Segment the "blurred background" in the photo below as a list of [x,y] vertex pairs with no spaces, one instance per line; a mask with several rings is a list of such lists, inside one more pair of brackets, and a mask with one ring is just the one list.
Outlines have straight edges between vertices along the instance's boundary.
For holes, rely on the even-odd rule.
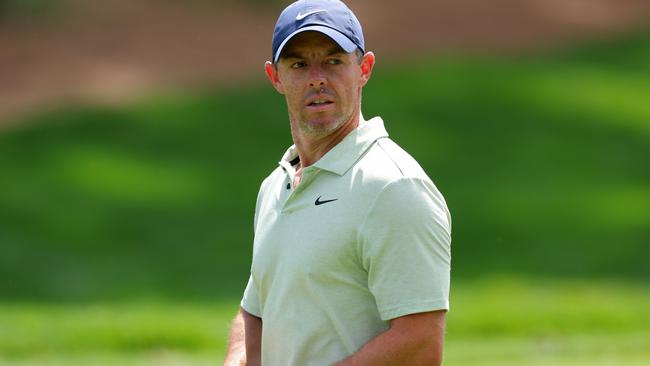
[[[258,186],[291,143],[284,100],[265,82],[262,65],[270,56],[270,41],[275,20],[288,1],[168,0],[0,0],[0,365],[209,365],[222,361],[229,326],[249,272],[253,214]],[[650,2],[646,0],[422,0],[399,4],[385,0],[348,0],[365,29],[367,47],[379,58],[371,81],[364,91],[364,116],[382,115],[392,137],[418,160],[445,196],[453,217],[453,278],[445,357],[445,365],[650,365],[650,52]]]

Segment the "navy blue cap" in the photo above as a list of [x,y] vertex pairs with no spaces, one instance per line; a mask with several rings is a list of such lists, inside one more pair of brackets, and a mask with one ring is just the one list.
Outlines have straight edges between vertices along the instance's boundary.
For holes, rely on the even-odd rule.
[[363,34],[361,25],[354,14],[341,0],[299,0],[286,7],[277,20],[272,41],[272,54],[274,64],[278,60],[283,48],[293,36],[305,31],[318,31],[333,39],[342,49],[349,53],[353,52],[357,48],[365,51]]

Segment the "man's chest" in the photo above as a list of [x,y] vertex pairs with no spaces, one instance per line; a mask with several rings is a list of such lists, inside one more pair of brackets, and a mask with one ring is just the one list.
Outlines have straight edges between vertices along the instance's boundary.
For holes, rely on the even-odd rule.
[[361,264],[358,231],[364,220],[364,215],[368,209],[365,195],[354,189],[350,189],[349,181],[344,177],[331,177],[325,176],[315,180],[295,191],[286,188],[286,182],[280,181],[263,197],[259,207],[255,235],[252,272],[260,291],[264,293],[270,292],[272,286],[283,291],[289,288],[301,288],[306,280],[315,283],[351,282],[349,284],[366,283],[366,273]]

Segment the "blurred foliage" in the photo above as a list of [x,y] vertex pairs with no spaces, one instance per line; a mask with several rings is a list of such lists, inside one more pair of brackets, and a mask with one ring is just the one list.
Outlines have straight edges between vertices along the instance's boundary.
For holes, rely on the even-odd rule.
[[[17,21],[27,23],[37,23],[54,18],[58,18],[59,14],[73,12],[79,8],[88,5],[81,2],[75,3],[75,1],[67,0],[0,0],[0,24],[9,21]],[[219,8],[229,3],[243,4],[255,8],[272,8],[276,9],[283,5],[287,5],[293,1],[291,0],[186,0],[181,5],[190,8],[201,8],[208,7]],[[179,3],[175,0],[153,0],[161,3],[168,2]],[[89,1],[99,1],[97,0],[86,0]]]
[[[184,0],[182,5],[191,7],[196,5],[203,6],[211,6],[218,7],[222,6],[226,4],[233,4],[244,5],[259,9],[260,8],[272,8],[281,10],[280,6],[285,6],[291,3],[296,0]],[[176,0],[153,0],[155,1],[176,2]]]
[[12,20],[29,21],[38,20],[42,20],[57,14],[61,10],[65,8],[67,0],[0,0],[0,23],[5,21]]
[[[563,277],[620,277],[643,282],[649,278],[650,196],[650,103],[650,35],[644,34],[558,53],[505,59],[436,58],[389,65],[379,64],[364,94],[364,116],[382,115],[390,135],[419,161],[445,195],[453,217],[453,278],[465,280],[491,274]],[[37,116],[20,123],[21,127],[0,132],[0,278],[0,296],[4,299],[66,300],[165,297],[183,299],[237,297],[245,284],[250,263],[254,202],[260,182],[274,168],[285,148],[291,144],[284,100],[265,84],[237,89],[170,95],[123,108],[72,108]]]

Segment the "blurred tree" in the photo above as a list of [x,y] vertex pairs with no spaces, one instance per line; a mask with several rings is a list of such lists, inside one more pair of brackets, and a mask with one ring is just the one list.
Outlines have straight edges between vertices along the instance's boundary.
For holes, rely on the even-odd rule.
[[0,23],[1,25],[4,21],[6,17],[7,7],[7,0],[0,0]]
[[11,20],[16,19],[25,20],[42,19],[42,16],[51,14],[53,10],[60,7],[65,0],[0,0],[0,23],[5,23]]

